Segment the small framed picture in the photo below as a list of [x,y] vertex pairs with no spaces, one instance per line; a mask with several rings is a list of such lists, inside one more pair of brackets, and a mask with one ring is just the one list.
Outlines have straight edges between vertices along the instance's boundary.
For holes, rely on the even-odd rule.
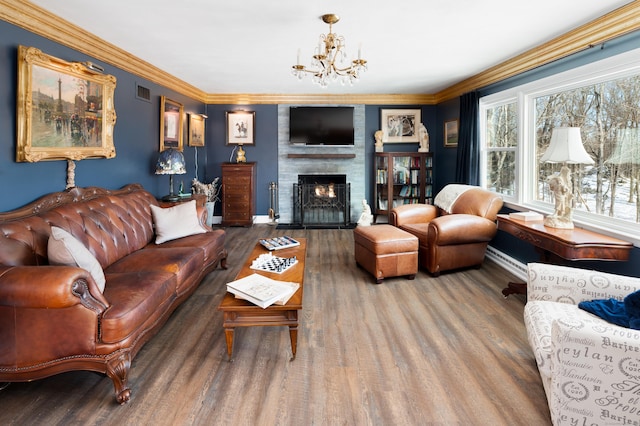
[[226,111],[227,125],[227,134],[226,145],[255,145],[255,112],[239,110],[239,111]]
[[171,100],[161,95],[161,102],[160,149],[161,152],[168,148],[173,148],[182,151],[183,149],[183,118],[184,108],[182,104]]
[[458,143],[458,136],[459,132],[458,127],[458,120],[453,120],[444,122],[444,147],[457,147]]
[[205,121],[203,116],[200,114],[189,114],[189,130],[188,145],[195,147],[201,147],[205,146],[205,140],[204,125]]
[[381,109],[381,129],[383,133],[382,138],[382,142],[387,143],[415,143],[419,142],[418,127],[421,122],[421,109]]

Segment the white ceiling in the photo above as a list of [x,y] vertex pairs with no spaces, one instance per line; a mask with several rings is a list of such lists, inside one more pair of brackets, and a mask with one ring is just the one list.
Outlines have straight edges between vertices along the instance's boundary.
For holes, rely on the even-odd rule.
[[[432,94],[541,44],[630,2],[625,0],[400,0],[328,0],[311,2],[302,0],[246,0],[242,1],[216,0],[110,0],[102,1],[72,0],[30,0],[35,4],[109,42],[207,93],[300,94]],[[323,90],[307,79],[300,82],[289,73],[300,48],[303,65],[308,65],[320,33],[328,33],[328,27],[319,17],[326,13],[335,13],[341,18],[332,31],[345,37],[349,56],[355,56],[361,43],[363,58],[368,59],[369,69],[353,87],[334,84]]]

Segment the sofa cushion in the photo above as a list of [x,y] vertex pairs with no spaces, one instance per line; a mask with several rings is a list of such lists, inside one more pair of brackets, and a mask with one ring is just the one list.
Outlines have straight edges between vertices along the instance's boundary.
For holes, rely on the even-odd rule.
[[203,234],[199,234],[193,235],[188,238],[182,238],[166,242],[159,246],[151,242],[146,248],[162,247],[163,248],[178,248],[180,247],[187,248],[200,247],[204,252],[204,259],[205,265],[209,265],[213,261],[219,260],[221,252],[224,248],[225,239],[226,235],[224,229],[216,229]]
[[93,278],[101,292],[104,292],[105,284],[105,276],[101,266],[93,254],[78,240],[66,231],[56,226],[51,226],[51,234],[48,243],[48,256],[50,264],[54,265],[77,266],[88,271]]
[[145,272],[162,271],[176,275],[173,291],[180,293],[182,288],[186,285],[190,285],[193,279],[198,277],[203,265],[204,257],[204,250],[198,247],[180,247],[170,248],[162,246],[149,245],[148,248],[135,252],[115,263],[105,270],[106,274],[115,273],[124,273],[134,271]]
[[429,221],[424,223],[410,223],[400,226],[400,229],[410,233],[415,236],[418,237],[420,246],[424,247],[428,246],[427,237],[428,233]]
[[177,275],[159,269],[155,271],[138,271],[132,270],[125,272],[105,272],[109,283],[104,292],[105,296],[112,304],[104,313],[101,322],[101,341],[106,344],[121,342],[142,329],[142,325],[146,322],[152,323],[162,316],[167,308],[176,297],[175,291]]
[[195,200],[188,201],[169,208],[163,208],[153,205],[151,207],[155,227],[156,237],[155,242],[157,244],[195,234],[205,233],[206,231],[200,224],[198,218]]

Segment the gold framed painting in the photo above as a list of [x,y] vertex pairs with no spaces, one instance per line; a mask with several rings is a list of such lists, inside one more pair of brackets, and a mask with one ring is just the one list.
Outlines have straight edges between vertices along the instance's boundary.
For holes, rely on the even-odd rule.
[[205,146],[205,134],[204,130],[205,126],[205,121],[204,117],[200,114],[189,114],[189,130],[188,145],[195,147],[201,147]]
[[444,122],[444,147],[457,147],[459,134],[458,120],[453,120]]
[[419,142],[418,128],[421,122],[421,109],[381,109],[381,118],[382,142],[387,143],[415,143]]
[[64,159],[79,160],[87,158],[112,158],[116,155],[113,139],[113,132],[116,120],[114,105],[114,93],[116,85],[116,78],[91,69],[85,63],[65,61],[46,54],[34,47],[18,46],[17,132],[16,162],[36,162],[44,160],[60,160]]
[[161,96],[160,116],[161,120],[160,127],[160,152],[164,151],[165,149],[172,148],[182,151],[183,149],[183,121],[184,109],[183,105],[175,101],[170,100],[164,96]]

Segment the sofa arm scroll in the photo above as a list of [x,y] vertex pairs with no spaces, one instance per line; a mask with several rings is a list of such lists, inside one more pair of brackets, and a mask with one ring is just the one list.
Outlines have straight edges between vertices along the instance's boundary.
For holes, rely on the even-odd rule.
[[16,307],[16,308],[53,309],[63,308],[81,304],[99,313],[103,312],[110,305],[103,295],[99,290],[90,273],[81,268],[64,266],[16,266],[0,268],[0,305]]

